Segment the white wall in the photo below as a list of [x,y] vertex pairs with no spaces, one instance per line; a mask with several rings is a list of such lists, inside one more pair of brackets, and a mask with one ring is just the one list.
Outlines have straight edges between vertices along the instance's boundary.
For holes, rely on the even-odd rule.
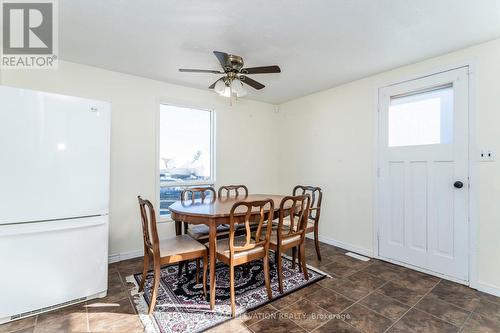
[[[218,184],[240,183],[247,184],[253,193],[277,193],[276,139],[273,131],[278,119],[272,105],[248,100],[240,100],[230,108],[227,100],[211,92],[174,85],[68,62],[60,62],[58,70],[11,70],[2,72],[1,83],[5,85],[40,90],[107,101],[112,103],[111,167],[110,222],[110,254],[123,254],[132,251],[142,250],[142,235],[136,196],[140,194],[147,198],[156,198],[156,185],[155,118],[161,101],[184,106],[196,106],[216,109],[216,178]],[[164,236],[173,234],[173,223],[163,223],[160,230]]]
[[[175,104],[217,109],[217,183],[244,183],[249,185],[252,192],[289,193],[294,185],[299,183],[318,184],[324,189],[324,209],[322,213],[321,234],[323,238],[368,254],[373,253],[373,168],[374,160],[375,92],[377,88],[404,78],[473,59],[476,63],[476,129],[478,147],[491,148],[500,155],[500,97],[498,86],[500,75],[500,39],[409,66],[403,67],[282,104],[280,114],[274,114],[272,105],[241,99],[234,107],[229,107],[226,100],[210,92],[173,85],[72,63],[60,62],[59,70],[7,71],[2,72],[2,84],[110,101],[113,109],[112,125],[111,218],[110,254],[124,253],[141,249],[141,237],[136,197],[139,193],[149,198],[156,196],[155,115],[160,100]],[[500,163],[478,163],[479,177],[477,184],[479,197],[478,208],[479,214],[477,271],[481,288],[496,292],[500,291],[500,208]],[[165,236],[173,232],[173,224],[162,224],[162,232]]]
[[[280,192],[288,192],[295,183],[319,184],[325,191],[320,232],[323,239],[336,242],[368,254],[374,253],[373,230],[374,144],[376,89],[409,77],[472,60],[477,64],[475,76],[476,99],[473,107],[476,113],[476,124],[477,146],[471,157],[477,159],[477,148],[490,148],[500,154],[500,93],[499,89],[500,73],[500,39],[432,59],[386,72],[288,102],[280,106],[281,123],[280,128],[281,145],[283,149],[280,153]],[[473,186],[477,188],[479,217],[478,226],[477,270],[480,287],[484,290],[500,293],[500,206],[500,161],[490,163],[477,163],[479,180]]]

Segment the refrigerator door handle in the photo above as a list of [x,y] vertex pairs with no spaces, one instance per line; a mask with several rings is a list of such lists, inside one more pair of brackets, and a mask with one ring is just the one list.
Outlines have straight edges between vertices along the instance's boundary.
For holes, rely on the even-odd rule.
[[94,216],[96,217],[78,218],[66,220],[61,220],[37,222],[23,223],[7,225],[0,225],[0,236],[19,235],[52,232],[74,229],[79,229],[92,227],[106,224],[107,216]]

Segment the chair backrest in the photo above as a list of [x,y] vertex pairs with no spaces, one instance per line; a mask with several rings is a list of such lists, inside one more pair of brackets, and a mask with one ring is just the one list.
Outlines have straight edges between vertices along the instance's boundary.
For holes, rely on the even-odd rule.
[[244,185],[227,185],[225,186],[221,186],[218,191],[218,194],[219,198],[222,198],[225,191],[225,197],[229,197],[233,196],[232,193],[234,193],[234,197],[238,197],[242,196],[242,193],[246,198],[248,195],[248,188]]
[[319,222],[320,214],[322,199],[322,191],[320,187],[300,185],[296,185],[293,190],[293,195],[295,196],[301,194],[309,194],[311,197],[311,202],[309,212],[309,218],[314,220],[315,224]]
[[214,188],[212,187],[190,187],[192,188],[183,189],[185,190],[181,191],[180,198],[181,202],[190,201],[194,203],[194,201],[198,198],[200,198],[202,203],[208,198],[210,198],[211,203],[212,202],[216,200],[216,193]]
[[[243,251],[250,250],[258,246],[263,246],[267,252],[269,246],[269,242],[272,230],[272,226],[274,207],[274,203],[272,199],[266,199],[259,201],[237,202],[232,206],[230,213],[230,227],[229,240],[230,258],[234,258],[234,254]],[[236,224],[240,224],[245,223],[246,240],[245,245],[235,246],[234,243]],[[250,228],[250,223],[255,221],[258,217],[258,225],[254,241],[252,238],[252,232]],[[265,229],[265,237],[262,240],[261,233]]]
[[[310,194],[302,194],[304,195],[291,196],[287,196],[282,199],[279,209],[279,220],[277,234],[277,240],[279,245],[285,239],[299,235],[301,238],[305,237],[305,232],[307,225],[311,200]],[[284,229],[284,222],[288,219],[290,223]]]
[[[138,199],[141,216],[142,224],[143,236],[143,240],[145,251],[151,251],[155,256],[160,254],[159,249],[159,239],[157,230],[156,215],[154,208],[152,204],[149,200],[145,200],[138,196]],[[144,254],[147,255],[147,253]]]

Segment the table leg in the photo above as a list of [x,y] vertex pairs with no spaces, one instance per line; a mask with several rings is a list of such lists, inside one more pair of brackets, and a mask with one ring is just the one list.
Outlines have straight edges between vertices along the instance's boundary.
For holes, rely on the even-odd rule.
[[[182,235],[182,221],[179,221],[175,220],[175,231],[177,236]],[[178,263],[178,277],[181,275],[183,267],[184,262],[182,261]]]
[[211,309],[214,309],[215,303],[216,277],[215,279],[216,259],[216,225],[214,220],[209,220],[209,249],[210,271],[210,305]]
[[182,221],[176,221],[178,220],[174,221],[175,223],[175,227],[176,235],[181,235],[182,233]]

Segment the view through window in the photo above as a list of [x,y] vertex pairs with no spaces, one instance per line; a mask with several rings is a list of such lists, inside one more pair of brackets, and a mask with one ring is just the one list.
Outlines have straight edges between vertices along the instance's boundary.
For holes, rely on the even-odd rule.
[[169,217],[168,207],[180,198],[180,192],[185,188],[192,186],[213,185],[213,112],[211,111],[167,105],[161,105],[160,109],[159,138],[160,214],[162,218]]
[[400,97],[392,97],[389,109],[389,147],[414,146],[418,145],[449,144],[453,142],[453,88],[450,84],[445,86]]

